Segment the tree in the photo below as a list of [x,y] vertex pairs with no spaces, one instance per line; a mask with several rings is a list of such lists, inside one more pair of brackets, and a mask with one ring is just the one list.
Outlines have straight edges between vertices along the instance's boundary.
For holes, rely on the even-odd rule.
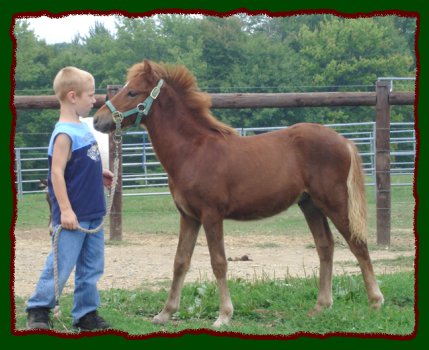
[[[367,89],[374,91],[376,81],[378,77],[387,76],[415,76],[415,70],[412,54],[408,48],[404,37],[395,26],[394,17],[346,19],[330,16],[323,19],[313,31],[306,24],[301,28],[293,45],[299,57],[299,74],[304,85],[320,87],[324,90],[344,91],[353,87],[360,90]],[[315,113],[316,121],[327,122],[349,122],[369,120],[373,120],[373,115],[366,112],[361,108],[352,108],[347,114],[345,109],[320,109]],[[402,116],[406,119],[413,116]]]
[[203,54],[203,46],[204,41],[198,29],[199,18],[195,16],[183,15],[178,15],[168,15],[158,16],[160,31],[160,35],[166,39],[166,56],[162,61],[179,64],[182,64],[188,68],[197,78],[207,76],[207,63],[204,59]]
[[128,68],[128,64],[127,60],[124,60],[124,52],[118,47],[118,43],[110,32],[105,28],[103,24],[96,22],[94,27],[90,28],[88,36],[82,39],[81,49],[82,53],[82,57],[81,62],[82,68],[90,72],[94,76],[98,90],[105,92],[108,84],[123,84],[126,70]]
[[16,42],[16,47],[15,86],[15,90],[33,90],[35,89],[42,90],[51,88],[52,83],[46,73],[48,68],[49,63],[52,57],[53,52],[50,46],[44,41],[39,41],[33,31],[29,29],[29,23],[24,20],[17,20],[14,29],[14,35]]
[[243,44],[246,40],[246,35],[242,32],[240,20],[236,17],[221,18],[215,17],[204,17],[199,24],[199,34],[202,40],[202,58],[205,62],[207,66],[206,76],[203,78],[207,87],[212,91],[218,91],[223,88],[235,83],[230,78],[230,73],[238,68],[244,59]]
[[328,20],[324,20],[313,32],[306,25],[300,30],[297,43],[300,56],[300,71],[303,77],[308,84],[323,86],[366,85],[373,85],[377,78],[383,76],[408,76],[416,74],[412,71],[413,59],[409,50],[402,50],[407,44],[395,28],[392,21],[377,22],[376,18],[345,19],[333,17]]

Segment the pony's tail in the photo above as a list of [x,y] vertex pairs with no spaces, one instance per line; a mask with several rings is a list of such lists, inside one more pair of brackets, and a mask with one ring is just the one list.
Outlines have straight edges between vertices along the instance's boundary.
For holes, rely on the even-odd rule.
[[350,152],[351,158],[349,173],[347,179],[348,201],[348,213],[349,227],[351,234],[351,238],[359,241],[366,242],[367,238],[367,206],[364,183],[364,177],[362,169],[360,157],[356,147],[352,142],[348,142],[348,147]]

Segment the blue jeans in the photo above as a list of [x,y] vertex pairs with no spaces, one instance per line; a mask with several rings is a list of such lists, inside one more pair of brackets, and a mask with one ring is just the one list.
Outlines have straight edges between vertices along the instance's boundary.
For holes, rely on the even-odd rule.
[[[93,234],[89,234],[78,231],[61,230],[58,241],[58,268],[59,286],[60,294],[75,266],[75,279],[74,298],[72,311],[73,323],[77,322],[80,318],[89,312],[95,311],[100,306],[100,299],[96,284],[104,271],[104,230],[103,228],[98,232]],[[55,292],[53,267],[54,259],[54,250],[52,250],[48,256],[34,293],[27,302],[26,310],[38,307],[53,309],[55,305]],[[100,225],[103,219],[101,218],[96,220],[81,222],[79,223],[82,228],[89,229],[93,229]]]

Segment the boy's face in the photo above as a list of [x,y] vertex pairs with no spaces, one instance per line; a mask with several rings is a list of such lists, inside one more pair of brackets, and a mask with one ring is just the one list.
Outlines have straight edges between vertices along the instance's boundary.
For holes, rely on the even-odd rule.
[[76,96],[76,101],[75,108],[78,115],[83,117],[87,116],[93,107],[94,103],[96,102],[95,95],[95,85],[93,81],[92,82],[88,81],[85,85],[80,96]]

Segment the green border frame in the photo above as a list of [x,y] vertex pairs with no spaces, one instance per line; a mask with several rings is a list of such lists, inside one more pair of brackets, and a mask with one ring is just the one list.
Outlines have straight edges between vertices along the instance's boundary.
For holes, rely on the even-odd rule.
[[[0,222],[3,234],[8,235],[1,247],[0,277],[3,282],[0,288],[1,307],[0,318],[0,339],[6,343],[21,346],[56,348],[62,349],[89,348],[93,346],[103,346],[121,348],[137,348],[154,349],[171,347],[188,348],[197,348],[202,346],[212,348],[230,348],[299,349],[316,346],[320,349],[331,349],[347,347],[357,348],[362,346],[381,347],[385,346],[391,349],[421,349],[425,334],[420,331],[428,328],[428,299],[423,296],[428,296],[428,264],[420,263],[427,252],[429,239],[425,231],[426,220],[421,213],[429,212],[428,203],[424,196],[427,186],[428,171],[420,165],[426,162],[428,149],[426,132],[429,118],[428,99],[419,98],[428,94],[428,77],[426,71],[428,44],[428,27],[429,11],[425,9],[425,1],[413,0],[404,1],[394,0],[365,1],[311,0],[273,2],[247,1],[232,0],[227,3],[218,2],[214,5],[196,0],[181,1],[165,0],[162,4],[154,5],[150,3],[125,0],[119,1],[105,0],[96,4],[89,4],[87,0],[75,0],[70,3],[65,2],[21,0],[1,5],[0,38],[2,45],[2,62],[0,91],[3,97],[0,101],[2,117],[6,122],[0,130],[2,168],[0,174],[1,183],[5,184],[3,208]],[[171,12],[184,12],[191,11],[221,15],[239,9],[258,12],[262,11],[276,15],[285,15],[289,12],[305,12],[309,14],[322,11],[350,16],[365,16],[391,11],[406,12],[410,15],[418,17],[418,42],[419,68],[417,84],[417,104],[416,126],[418,145],[418,156],[416,166],[416,175],[415,197],[417,205],[415,210],[418,254],[416,269],[418,277],[418,286],[417,327],[415,335],[409,338],[361,338],[352,334],[346,335],[330,336],[322,340],[310,335],[301,335],[295,338],[270,340],[252,339],[240,335],[204,334],[189,334],[141,339],[127,339],[123,336],[110,334],[72,339],[46,334],[13,334],[11,322],[12,317],[11,288],[11,262],[14,256],[13,243],[13,224],[15,220],[15,196],[12,186],[12,175],[13,171],[12,154],[13,147],[11,143],[15,122],[12,110],[13,94],[12,90],[13,44],[11,33],[14,16],[27,14],[32,16],[48,12],[53,15],[69,12],[88,12],[97,13],[115,11],[132,16],[144,13]]]

